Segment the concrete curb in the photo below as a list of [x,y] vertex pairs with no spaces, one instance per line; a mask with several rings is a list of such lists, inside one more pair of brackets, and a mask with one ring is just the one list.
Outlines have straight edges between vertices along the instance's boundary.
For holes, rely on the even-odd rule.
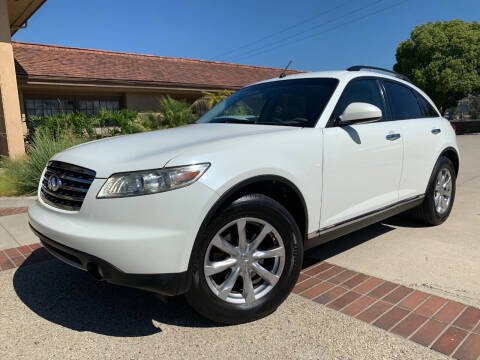
[[37,196],[14,196],[10,197],[0,197],[0,208],[5,208],[22,207],[29,206],[33,204],[34,204],[37,199]]

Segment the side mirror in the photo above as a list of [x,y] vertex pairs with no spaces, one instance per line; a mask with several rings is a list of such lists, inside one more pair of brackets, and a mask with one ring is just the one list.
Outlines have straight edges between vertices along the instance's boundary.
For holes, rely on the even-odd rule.
[[371,122],[379,120],[382,118],[382,112],[377,106],[367,103],[359,102],[355,102],[348,105],[342,115],[339,116],[339,125],[345,125],[364,122]]

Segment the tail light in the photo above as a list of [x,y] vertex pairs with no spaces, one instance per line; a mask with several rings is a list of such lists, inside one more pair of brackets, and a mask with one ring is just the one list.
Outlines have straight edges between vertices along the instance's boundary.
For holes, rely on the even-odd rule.
[[454,123],[450,123],[454,131],[456,132],[456,125]]

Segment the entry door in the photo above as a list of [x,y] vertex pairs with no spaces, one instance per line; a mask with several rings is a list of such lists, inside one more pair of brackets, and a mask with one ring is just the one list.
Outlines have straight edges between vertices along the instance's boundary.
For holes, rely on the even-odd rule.
[[324,158],[322,206],[320,228],[329,227],[393,204],[398,201],[398,193],[402,170],[403,142],[398,124],[393,121],[388,121],[384,97],[377,80],[369,78],[355,80],[347,85],[333,114],[333,119],[337,118],[351,102],[364,102],[372,104],[382,109],[383,118],[379,121],[348,126],[339,126],[334,122],[331,127],[324,128]]

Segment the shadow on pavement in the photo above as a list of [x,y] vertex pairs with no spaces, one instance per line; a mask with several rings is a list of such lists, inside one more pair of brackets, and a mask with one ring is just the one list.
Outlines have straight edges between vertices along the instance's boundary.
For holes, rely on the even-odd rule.
[[[122,287],[94,280],[90,275],[80,270],[70,267],[55,259],[30,266],[21,266],[14,275],[13,282],[15,291],[24,304],[37,314],[47,320],[76,331],[87,331],[110,336],[133,337],[146,336],[161,332],[161,323],[189,327],[204,327],[221,326],[203,318],[190,308],[183,297],[170,298],[165,304],[153,294],[144,291]],[[160,323],[157,327],[153,321]]]
[[377,223],[367,227],[341,237],[328,242],[305,252],[303,268],[305,268],[317,263],[328,259],[343,252],[353,248],[374,238],[396,229],[390,225],[395,225],[394,222],[389,222],[392,220],[387,218],[387,222]]
[[383,225],[384,224],[390,225],[398,227],[417,228],[421,228],[430,227],[430,226],[426,224],[414,219],[413,217],[408,215],[408,213],[404,213],[387,219],[383,221]]
[[427,226],[416,221],[407,213],[403,213],[387,219],[382,222],[374,224],[362,229],[333,240],[317,247],[309,250],[305,252],[304,259],[303,268],[305,268],[334,256],[357,246],[385,233],[395,230],[395,227],[405,227],[416,228],[425,227]]

